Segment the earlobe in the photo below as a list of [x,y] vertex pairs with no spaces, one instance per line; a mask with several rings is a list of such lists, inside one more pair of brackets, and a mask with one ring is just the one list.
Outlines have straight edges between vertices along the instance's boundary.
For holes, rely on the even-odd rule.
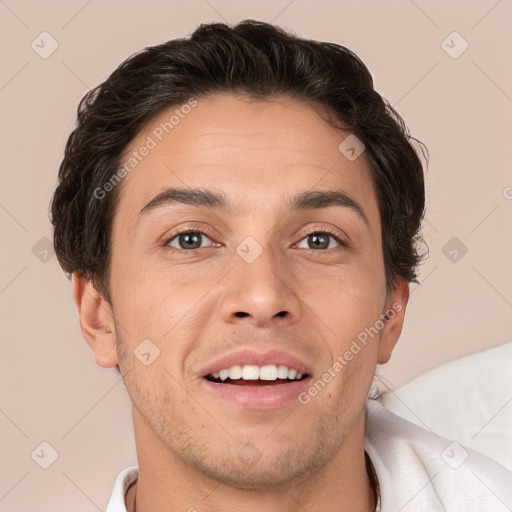
[[73,298],[78,311],[81,330],[84,338],[93,350],[97,364],[107,368],[117,366],[118,360],[116,345],[116,336],[112,312],[110,305],[101,295],[96,289],[90,280],[73,272],[72,277],[72,284]]
[[409,282],[402,278],[397,278],[392,291],[387,299],[385,309],[383,313],[387,318],[384,326],[381,332],[381,336],[379,345],[378,360],[378,364],[384,364],[388,362],[401,333],[403,325],[405,312],[409,297]]

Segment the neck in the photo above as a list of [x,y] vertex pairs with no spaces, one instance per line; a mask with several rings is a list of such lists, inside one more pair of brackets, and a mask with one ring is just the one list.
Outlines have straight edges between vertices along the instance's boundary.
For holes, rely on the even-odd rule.
[[138,413],[134,409],[134,421],[139,468],[139,478],[126,494],[127,512],[199,511],[223,512],[237,509],[252,512],[265,510],[296,511],[298,507],[311,512],[330,510],[342,512],[374,512],[376,504],[375,484],[365,457],[364,448],[364,411],[349,433],[340,449],[326,465],[313,475],[308,475],[287,484],[265,489],[239,489],[213,479],[184,464],[162,445]]

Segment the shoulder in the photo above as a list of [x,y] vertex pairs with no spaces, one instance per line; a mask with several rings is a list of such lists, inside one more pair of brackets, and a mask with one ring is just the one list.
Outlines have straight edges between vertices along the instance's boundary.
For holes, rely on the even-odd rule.
[[391,512],[398,510],[405,512],[419,511],[424,512],[435,511],[480,512],[504,510],[509,509],[512,502],[512,473],[502,466],[489,458],[465,447],[456,442],[438,436],[394,414],[382,406],[379,402],[367,400],[365,448],[375,468],[379,482],[382,504],[382,512]]

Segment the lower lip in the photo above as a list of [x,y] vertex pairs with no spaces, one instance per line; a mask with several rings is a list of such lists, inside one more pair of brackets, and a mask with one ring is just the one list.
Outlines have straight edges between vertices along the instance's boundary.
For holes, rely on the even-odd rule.
[[202,381],[207,390],[213,394],[241,408],[255,410],[268,410],[281,408],[289,404],[294,401],[298,402],[298,395],[307,388],[310,377],[300,380],[288,383],[269,385],[246,386],[233,384],[224,384],[213,382],[203,378]]

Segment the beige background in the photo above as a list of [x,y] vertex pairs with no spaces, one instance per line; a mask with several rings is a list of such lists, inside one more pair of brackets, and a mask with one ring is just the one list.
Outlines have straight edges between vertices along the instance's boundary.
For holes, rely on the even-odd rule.
[[[47,213],[65,141],[73,126],[77,103],[86,91],[100,82],[127,56],[143,47],[190,33],[201,22],[254,18],[276,23],[309,37],[341,43],[355,51],[371,68],[378,89],[404,117],[413,134],[428,145],[432,157],[427,177],[428,210],[424,233],[431,256],[421,269],[422,286],[413,286],[405,329],[391,363],[380,369],[383,376],[392,386],[399,386],[416,375],[443,362],[502,343],[511,338],[512,289],[511,242],[512,199],[511,153],[512,67],[511,1],[287,1],[174,0],[170,1],[27,1],[1,0],[0,5],[0,40],[3,51],[0,81],[2,160],[0,200],[2,247],[0,271],[1,369],[0,426],[1,430],[0,511],[104,511],[117,473],[135,462],[129,402],[117,372],[96,367],[89,347],[82,339],[70,292],[70,287],[51,252],[44,252],[51,234]],[[454,60],[440,44],[455,30],[470,44],[467,50]],[[30,45],[45,30],[58,42],[58,49],[45,60]],[[442,249],[455,236],[469,249],[459,261],[451,262]],[[45,440],[59,453],[55,462],[45,471],[36,462],[50,461],[50,448],[38,446]],[[461,48],[462,40],[447,41],[453,52]]]

